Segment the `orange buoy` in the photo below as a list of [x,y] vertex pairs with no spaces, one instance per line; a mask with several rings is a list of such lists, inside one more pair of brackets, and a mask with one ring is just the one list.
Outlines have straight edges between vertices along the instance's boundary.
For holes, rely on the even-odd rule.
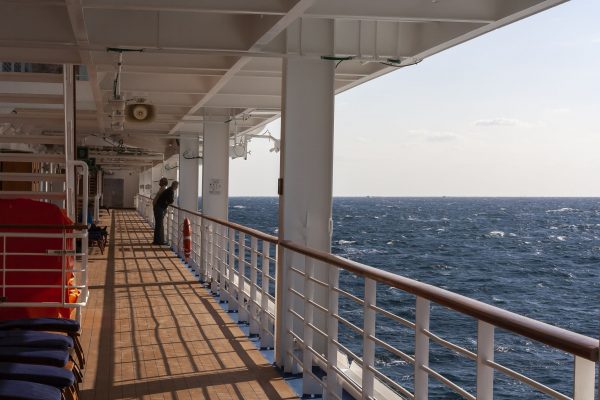
[[191,237],[192,233],[191,230],[191,226],[190,222],[188,218],[185,218],[183,222],[183,242],[184,256],[185,262],[187,262],[191,255],[192,238]]

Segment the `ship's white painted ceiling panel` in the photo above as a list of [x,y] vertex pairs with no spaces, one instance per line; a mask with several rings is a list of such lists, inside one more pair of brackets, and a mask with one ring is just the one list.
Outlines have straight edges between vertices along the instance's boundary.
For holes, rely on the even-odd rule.
[[[120,89],[126,99],[143,99],[157,108],[153,123],[125,125],[124,135],[165,138],[202,133],[202,121],[207,114],[231,117],[237,133],[256,129],[279,115],[283,60],[287,57],[333,58],[334,62],[346,58],[336,68],[336,91],[340,92],[403,66],[414,64],[430,55],[558,4],[566,0],[0,0],[0,61],[7,63],[84,64],[87,69],[77,87],[78,134],[111,134],[110,104],[119,55],[106,48],[134,49],[143,51],[123,53],[124,62]],[[55,72],[22,72],[8,69],[12,72],[0,72],[0,123],[12,123],[34,131],[62,129],[62,76]]]

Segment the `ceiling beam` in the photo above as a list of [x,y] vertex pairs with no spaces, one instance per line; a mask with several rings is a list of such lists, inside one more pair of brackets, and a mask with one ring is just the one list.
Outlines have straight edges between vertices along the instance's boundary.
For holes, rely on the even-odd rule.
[[[98,124],[98,128],[101,133],[105,131],[104,114],[104,106],[101,91],[100,91],[97,71],[92,59],[90,51],[80,49],[79,53],[82,63],[87,66],[89,84],[91,88],[96,108],[96,117]],[[80,0],[66,0],[68,14],[71,25],[77,44],[80,48],[89,45],[89,41],[82,8]]]
[[[306,12],[317,0],[300,0],[295,3],[293,7],[272,26],[265,32],[261,36],[248,50],[251,52],[260,50],[264,46],[265,46],[288,27],[292,23]],[[211,101],[228,82],[251,61],[251,57],[241,57],[213,87],[196,105],[191,108],[187,115],[193,115],[199,110]],[[168,133],[174,135],[184,122],[180,122],[173,127]],[[252,107],[252,105],[243,104],[240,108],[247,108]]]
[[329,0],[318,2],[306,12],[305,17],[335,19],[351,19],[410,22],[428,21],[472,23],[489,23],[494,22],[518,10],[532,6],[542,2],[542,0],[468,0],[434,1],[410,0],[397,1],[381,0]]
[[63,104],[63,95],[41,94],[33,94],[11,93],[0,93],[0,103],[34,104]]
[[83,0],[83,7],[86,9],[105,9],[116,10],[149,11],[184,12],[189,13],[197,12],[206,13],[237,14],[281,15],[285,15],[288,11],[292,1],[270,0],[229,0],[225,1],[219,0],[206,0],[199,2],[196,0],[170,0],[168,1],[160,0]]
[[44,73],[36,73],[14,72],[0,72],[0,82],[17,82],[40,83],[63,83],[63,77],[62,73],[58,74]]

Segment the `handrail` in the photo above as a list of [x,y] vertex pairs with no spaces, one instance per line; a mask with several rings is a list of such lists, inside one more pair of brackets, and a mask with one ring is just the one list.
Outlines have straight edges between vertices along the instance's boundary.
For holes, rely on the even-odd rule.
[[88,230],[88,226],[81,224],[72,224],[70,225],[64,224],[7,224],[0,224],[0,229],[53,229],[70,230],[68,229],[77,230]]
[[[169,207],[182,211],[228,227],[245,233],[256,237],[261,240],[267,241],[273,244],[278,244],[279,238],[251,228],[235,223],[217,218],[204,215],[202,213],[189,210],[173,205],[169,205]],[[149,200],[153,200],[149,197],[138,193],[138,196],[145,198]]]
[[382,270],[297,244],[287,240],[280,240],[279,243],[282,247],[344,269],[351,272],[413,294],[496,326],[595,362],[599,361],[599,343],[597,339],[573,332],[514,313],[450,291]]
[[278,244],[279,238],[245,226],[217,218],[207,216],[201,213],[192,211],[185,209],[181,208],[177,206],[170,205],[169,207],[195,215],[207,220],[217,223],[242,232],[256,237],[261,240],[264,240],[274,244]]
[[211,217],[175,206],[170,206],[174,208],[255,236],[301,254],[343,269],[356,274],[391,286],[480,320],[506,330],[523,336],[594,362],[599,362],[599,340],[593,338],[526,317],[447,290],[356,262],[350,260],[275,237],[241,225]]

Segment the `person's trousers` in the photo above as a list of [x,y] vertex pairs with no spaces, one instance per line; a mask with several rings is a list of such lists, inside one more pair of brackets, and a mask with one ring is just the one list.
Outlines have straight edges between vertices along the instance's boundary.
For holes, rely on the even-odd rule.
[[162,208],[158,207],[154,207],[153,212],[154,210],[154,222],[155,220],[154,229],[154,233],[153,244],[162,244],[165,242],[164,235],[164,218],[166,210]]

